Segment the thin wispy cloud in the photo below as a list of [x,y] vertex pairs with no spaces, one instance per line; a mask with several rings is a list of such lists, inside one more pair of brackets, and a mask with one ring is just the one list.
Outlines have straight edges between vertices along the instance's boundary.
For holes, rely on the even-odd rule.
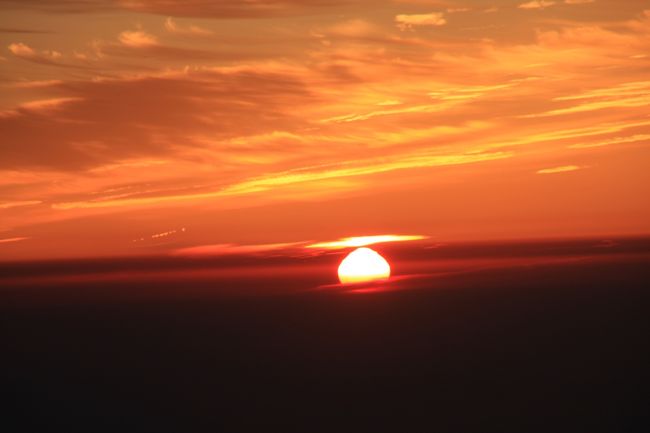
[[537,174],[553,174],[569,172],[575,171],[581,169],[581,167],[576,165],[564,165],[566,166],[561,166],[549,168],[541,169],[537,171]]
[[547,8],[556,4],[556,2],[551,0],[533,0],[528,2],[522,3],[518,5],[518,8],[523,9],[543,9]]
[[35,205],[40,204],[43,202],[39,200],[23,200],[25,201],[4,202],[0,202],[0,209],[8,209],[20,207],[25,206],[31,206]]
[[429,26],[444,26],[447,22],[443,13],[437,12],[431,12],[433,13],[421,14],[400,14],[395,17],[395,21],[398,28],[403,31],[408,30],[412,30],[418,27]]
[[126,46],[131,47],[138,48],[145,47],[149,47],[158,45],[158,39],[153,35],[141,30],[137,30],[133,31],[124,31],[120,33],[118,38],[121,43]]
[[8,238],[0,239],[0,244],[4,244],[18,242],[23,241],[28,239],[30,238],[24,237],[14,237],[12,238]]
[[59,51],[53,50],[42,50],[38,51],[27,45],[21,42],[11,43],[8,47],[8,49],[14,56],[33,61],[43,63],[52,63],[62,57],[62,55]]
[[369,236],[365,236],[349,237],[334,241],[319,242],[307,245],[306,248],[313,248],[336,249],[361,247],[383,243],[400,242],[415,241],[427,239],[429,237],[422,235],[373,235]]
[[196,25],[191,24],[186,26],[179,25],[172,17],[168,17],[164,24],[165,29],[169,32],[175,34],[185,35],[200,36],[209,36],[214,33],[210,30],[206,29]]

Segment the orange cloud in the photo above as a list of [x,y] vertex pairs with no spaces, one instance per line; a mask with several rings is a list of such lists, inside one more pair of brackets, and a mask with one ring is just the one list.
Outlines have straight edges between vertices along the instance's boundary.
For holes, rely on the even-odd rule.
[[528,2],[520,4],[517,7],[521,9],[544,9],[551,6],[555,5],[556,3],[555,1],[545,0],[533,0]]
[[[129,11],[179,17],[215,18],[219,19],[264,18],[309,15],[334,11],[367,11],[367,6],[385,7],[388,2],[383,1],[351,0],[341,0],[333,2],[306,0],[249,0],[245,2],[237,0],[216,0],[208,2],[201,0],[69,0],[61,2],[53,2],[38,0],[5,0],[2,5],[9,10],[13,9],[65,13],[89,13]],[[400,0],[394,3],[404,3],[423,6],[434,6],[443,8],[450,13],[469,11],[468,2],[460,2],[424,0]],[[532,0],[517,6],[526,9],[544,8],[561,2],[572,5],[592,3],[596,0]],[[484,8],[483,12],[492,12],[511,7],[510,3],[500,4]]]
[[[239,72],[205,70],[189,73],[177,73],[152,77],[72,82],[52,85],[50,91],[64,90],[70,96],[28,103],[17,109],[11,117],[0,117],[0,125],[7,140],[11,140],[14,146],[0,148],[0,167],[29,165],[62,169],[75,169],[81,167],[92,167],[135,156],[168,154],[199,145],[186,131],[191,130],[195,136],[211,134],[215,138],[227,138],[239,135],[272,131],[280,127],[299,127],[304,123],[294,116],[288,108],[309,97],[302,84],[293,77],[246,70]],[[46,114],[41,109],[56,107],[56,113]],[[65,119],[68,127],[62,129],[60,119]],[[258,118],[255,123],[250,123],[250,118]]]
[[165,22],[164,26],[167,31],[171,33],[183,35],[202,36],[209,36],[213,34],[213,32],[196,25],[190,25],[186,27],[183,27],[177,24],[177,22],[170,17],[168,17]]
[[320,10],[345,7],[357,3],[350,0],[343,0],[332,3],[308,0],[250,0],[243,2],[236,0],[216,0],[209,2],[201,0],[130,0],[118,2],[114,7],[120,7],[128,10],[174,16],[210,17],[223,19],[228,18],[251,18],[299,15]]
[[36,55],[36,52],[30,47],[22,43],[13,43],[8,46],[9,51],[10,51],[15,55],[17,56],[28,57]]
[[145,47],[149,47],[158,45],[158,39],[154,36],[141,30],[134,31],[124,31],[120,33],[118,38],[121,43],[126,46],[131,47],[138,48]]
[[395,17],[395,21],[398,28],[403,31],[407,30],[411,30],[416,27],[427,26],[444,26],[447,22],[443,13],[436,12],[425,14],[400,14]]
[[8,46],[8,50],[15,56],[38,63],[47,64],[56,64],[55,61],[61,58],[62,54],[58,51],[54,50],[45,50],[37,51],[24,43],[18,42],[20,43],[13,43]]
[[553,174],[574,171],[581,169],[581,167],[574,165],[565,165],[567,166],[562,166],[550,168],[542,169],[537,171],[537,174]]
[[334,35],[354,38],[359,37],[363,37],[380,34],[383,30],[381,28],[365,20],[359,19],[354,19],[337,23],[331,26],[327,29],[327,33]]
[[568,146],[568,148],[575,149],[581,149],[588,148],[601,147],[608,146],[614,144],[620,144],[640,142],[646,141],[650,140],[650,134],[636,134],[626,137],[616,137],[609,139],[587,143],[581,143],[575,144]]
[[8,209],[18,207],[26,206],[30,206],[40,204],[42,203],[42,201],[36,200],[23,200],[25,201],[5,202],[0,202],[0,209]]
[[[164,62],[173,61],[185,62],[190,61],[204,62],[209,61],[240,60],[249,57],[255,57],[243,51],[227,48],[196,48],[192,46],[181,46],[165,44],[156,36],[143,30],[121,31],[117,37],[117,42],[97,40],[93,43],[91,55],[75,52],[75,57],[80,60],[87,61],[93,57],[97,60],[101,59],[105,60],[123,57],[128,57],[134,60],[144,60],[153,59]],[[166,25],[168,32],[187,36],[208,36],[209,34],[194,26],[183,28],[177,26],[173,20],[171,26],[168,21]]]
[[231,255],[244,254],[267,253],[273,251],[284,250],[293,248],[302,245],[302,242],[296,242],[292,243],[278,243],[270,244],[248,245],[224,244],[203,245],[183,248],[178,249],[172,252],[173,255],[186,256],[208,256]]
[[14,238],[10,238],[0,239],[0,244],[5,243],[10,243],[17,242],[29,239],[28,237],[12,237]]
[[105,199],[55,203],[51,208],[60,210],[104,208],[130,206],[143,206],[164,203],[238,196],[276,190],[282,187],[341,178],[372,175],[400,170],[429,167],[461,165],[502,159],[512,157],[512,153],[504,152],[493,152],[491,153],[481,153],[450,155],[434,155],[418,154],[405,156],[390,162],[378,161],[365,161],[365,164],[345,165],[329,167],[321,167],[320,170],[311,168],[296,169],[286,172],[274,173],[232,184],[218,190],[196,193],[164,195],[118,199]]

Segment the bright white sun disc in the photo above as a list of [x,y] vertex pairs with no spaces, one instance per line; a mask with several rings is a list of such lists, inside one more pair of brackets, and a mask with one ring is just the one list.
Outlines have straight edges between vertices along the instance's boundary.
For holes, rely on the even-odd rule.
[[380,254],[369,248],[363,247],[353,251],[345,257],[339,266],[338,271],[339,280],[342,284],[368,282],[371,281],[386,279],[390,276],[390,267],[388,263]]

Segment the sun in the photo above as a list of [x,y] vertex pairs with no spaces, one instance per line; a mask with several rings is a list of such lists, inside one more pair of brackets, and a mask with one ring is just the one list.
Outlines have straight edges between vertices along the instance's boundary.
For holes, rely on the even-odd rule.
[[387,261],[379,254],[370,248],[363,247],[356,249],[346,256],[339,265],[338,272],[339,279],[342,284],[368,282],[390,278],[390,267]]

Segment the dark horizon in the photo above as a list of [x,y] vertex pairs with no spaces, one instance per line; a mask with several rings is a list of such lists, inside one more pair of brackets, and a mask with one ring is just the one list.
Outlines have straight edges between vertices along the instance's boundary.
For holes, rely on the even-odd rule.
[[[167,253],[132,256],[46,259],[35,260],[0,261],[0,280],[7,284],[29,284],[30,278],[34,285],[48,284],[48,278],[83,275],[100,280],[113,272],[152,273],[156,271],[173,272],[173,271],[210,269],[215,271],[229,269],[266,267],[271,268],[295,267],[299,268],[322,267],[323,277],[335,283],[335,268],[343,257],[355,247],[339,247],[335,249],[307,248],[302,244],[277,247],[269,251],[231,252],[227,249],[221,252],[180,255]],[[530,263],[556,258],[615,256],[626,258],[638,258],[650,253],[650,235],[618,236],[487,241],[471,242],[438,242],[429,238],[405,244],[379,244],[372,247],[387,254],[395,265],[393,275],[408,276],[408,269],[416,262],[447,263],[453,260],[466,260],[468,264],[473,260],[490,260],[507,264],[514,259],[528,259]]]
[[390,432],[547,431],[558,428],[578,432],[642,431],[648,424],[648,369],[647,332],[649,328],[650,238],[602,239],[483,245],[437,246],[429,242],[373,246],[396,265],[389,281],[355,286],[336,283],[336,267],[346,250],[305,257],[156,258],[114,261],[81,261],[0,266],[3,275],[1,289],[2,384],[11,402],[2,421],[14,431],[174,432],[187,431],[386,431]]

